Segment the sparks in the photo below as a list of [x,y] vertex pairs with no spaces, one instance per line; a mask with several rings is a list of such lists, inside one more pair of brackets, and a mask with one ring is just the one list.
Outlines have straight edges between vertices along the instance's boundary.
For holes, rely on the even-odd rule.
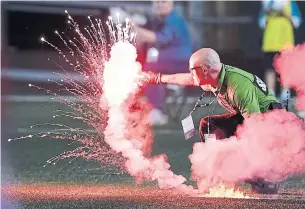
[[[82,78],[78,80],[73,79],[66,70],[57,63],[54,64],[63,70],[60,81],[70,84],[69,86],[50,80],[59,86],[59,92],[67,92],[79,100],[72,101],[60,95],[57,91],[29,84],[29,86],[53,95],[52,99],[57,98],[63,103],[73,108],[76,112],[60,112],[51,118],[68,117],[76,120],[80,120],[92,127],[88,130],[67,126],[63,124],[34,124],[31,128],[39,126],[54,127],[51,130],[9,140],[9,141],[33,138],[43,138],[48,137],[60,140],[71,140],[83,145],[72,150],[67,150],[62,153],[47,160],[45,166],[49,164],[55,165],[59,160],[73,158],[69,163],[80,157],[89,160],[95,160],[103,166],[108,166],[121,172],[126,172],[140,180],[157,181],[161,188],[176,188],[184,192],[193,194],[199,192],[191,186],[185,184],[186,178],[175,174],[170,170],[170,166],[165,155],[155,156],[151,159],[146,156],[150,154],[152,143],[152,132],[147,116],[149,107],[146,102],[137,100],[138,83],[137,76],[141,71],[141,65],[136,60],[135,37],[136,33],[132,31],[130,20],[126,18],[126,27],[120,24],[118,12],[116,24],[109,16],[107,24],[110,37],[110,43],[106,41],[105,30],[101,20],[97,19],[93,20],[88,16],[91,26],[81,29],[65,9],[72,32],[75,31],[75,37],[71,38],[64,37],[56,30],[55,32],[63,42],[69,52],[65,53],[60,49],[41,36],[40,40],[46,43],[59,53],[63,59]],[[110,58],[108,52],[111,47]]]

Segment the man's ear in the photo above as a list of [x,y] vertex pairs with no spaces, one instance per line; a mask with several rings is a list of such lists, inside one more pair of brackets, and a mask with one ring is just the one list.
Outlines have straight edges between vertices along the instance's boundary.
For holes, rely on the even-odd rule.
[[209,70],[210,72],[211,66],[209,65],[204,66],[202,67],[203,71],[203,72],[205,75],[208,74]]
[[209,68],[205,66],[201,66],[202,71],[205,77],[207,76],[209,69]]

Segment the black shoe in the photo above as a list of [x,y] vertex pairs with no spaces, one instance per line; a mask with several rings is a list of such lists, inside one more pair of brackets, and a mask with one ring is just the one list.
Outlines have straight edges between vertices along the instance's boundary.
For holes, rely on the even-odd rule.
[[252,188],[253,191],[259,194],[277,194],[279,189],[279,184],[277,183],[268,182],[261,179],[256,179],[258,180],[248,180],[244,182],[251,184]]

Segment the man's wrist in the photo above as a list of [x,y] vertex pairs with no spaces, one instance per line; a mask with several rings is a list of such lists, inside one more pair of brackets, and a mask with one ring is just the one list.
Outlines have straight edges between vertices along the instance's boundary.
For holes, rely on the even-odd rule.
[[164,74],[160,73],[160,82],[161,84],[165,84],[166,83],[164,78]]
[[156,79],[155,83],[156,81],[156,84],[160,84],[161,82],[161,73],[157,73]]

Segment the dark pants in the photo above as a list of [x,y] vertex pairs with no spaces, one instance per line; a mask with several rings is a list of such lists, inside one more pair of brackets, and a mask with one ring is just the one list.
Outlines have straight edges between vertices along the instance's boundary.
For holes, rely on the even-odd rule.
[[[234,114],[228,113],[230,114],[225,114],[212,116],[209,118],[208,116],[201,119],[199,128],[200,136],[201,140],[204,141],[204,134],[208,134],[208,121],[210,125],[210,133],[211,133],[215,134],[217,139],[223,139],[235,135],[236,130],[238,126],[238,125],[242,124],[244,119],[242,115],[240,113]],[[283,108],[282,104],[278,103],[272,103],[274,104],[270,104],[269,110],[278,109],[283,109]]]
[[234,135],[238,126],[238,125],[242,124],[244,119],[242,115],[238,113],[239,114],[235,114],[227,113],[229,114],[216,115],[209,118],[208,116],[201,119],[200,124],[200,128],[199,133],[200,131],[200,137],[202,141],[206,141],[205,140],[203,135],[208,133],[208,122],[210,125],[210,133],[216,134],[216,138],[218,139],[222,139],[227,138]]

